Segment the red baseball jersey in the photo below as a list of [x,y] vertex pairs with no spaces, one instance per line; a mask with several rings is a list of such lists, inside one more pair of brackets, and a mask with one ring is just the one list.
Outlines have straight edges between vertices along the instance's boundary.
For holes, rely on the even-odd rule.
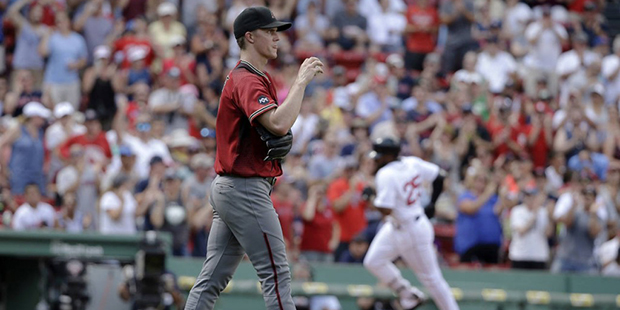
[[217,149],[215,163],[215,171],[219,174],[231,174],[246,177],[273,177],[280,176],[282,172],[280,163],[276,161],[263,161],[267,153],[267,147],[254,127],[259,124],[256,117],[278,106],[276,90],[270,75],[257,69],[250,63],[240,60],[235,67],[228,75],[221,95],[216,124],[216,135]]

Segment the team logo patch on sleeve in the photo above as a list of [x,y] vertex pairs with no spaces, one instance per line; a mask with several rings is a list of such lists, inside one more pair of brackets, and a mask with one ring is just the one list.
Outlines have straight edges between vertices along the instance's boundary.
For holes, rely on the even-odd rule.
[[269,98],[264,95],[262,95],[258,97],[258,103],[262,105],[264,105],[268,103],[269,103]]

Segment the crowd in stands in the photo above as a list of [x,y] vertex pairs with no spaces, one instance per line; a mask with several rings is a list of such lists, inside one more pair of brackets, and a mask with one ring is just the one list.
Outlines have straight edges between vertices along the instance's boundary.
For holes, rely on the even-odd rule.
[[212,213],[209,200],[216,146],[215,126],[220,94],[227,74],[238,62],[239,49],[232,33],[233,20],[246,6],[267,5],[278,19],[294,22],[290,31],[280,33],[278,59],[270,62],[267,70],[274,78],[280,102],[284,101],[302,60],[315,55],[328,64],[326,73],[317,77],[308,87],[299,118],[293,126],[294,144],[272,193],[292,261],[360,263],[383,218],[372,205],[373,163],[367,156],[376,137],[392,136],[402,141],[402,156],[414,155],[438,164],[449,173],[433,222],[442,265],[475,267],[491,265],[620,276],[618,260],[620,214],[620,38],[613,37],[603,16],[607,4],[601,0],[165,0],[0,0],[0,135],[0,227],[17,230],[54,229],[76,233],[92,231],[104,234],[131,234],[146,230],[171,232],[173,255],[204,257]]

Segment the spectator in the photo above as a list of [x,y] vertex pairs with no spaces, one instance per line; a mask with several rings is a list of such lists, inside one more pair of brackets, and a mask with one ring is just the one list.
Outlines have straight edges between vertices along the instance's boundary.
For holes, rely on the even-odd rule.
[[347,248],[338,259],[338,262],[344,263],[361,264],[363,263],[366,253],[369,247],[369,243],[366,237],[363,232],[358,234],[352,239]]
[[405,29],[407,21],[403,15],[399,12],[390,11],[390,6],[391,0],[378,0],[380,6],[379,10],[374,12],[368,16],[368,24],[367,33],[371,46],[371,52],[382,52],[386,53],[399,52],[402,50],[402,34]]
[[461,62],[466,52],[476,49],[476,43],[473,39],[471,30],[472,26],[475,21],[474,12],[474,4],[472,0],[455,0],[453,1],[443,1],[440,8],[440,17],[441,23],[447,27],[448,31],[445,48],[442,55],[441,68],[443,73],[447,73],[454,72],[461,69]]
[[[148,98],[150,94],[150,88],[148,84],[140,82],[133,85],[132,95],[132,99],[127,105],[124,110],[120,108],[117,112],[121,115],[125,115],[126,118],[119,118],[117,124],[121,123],[128,128],[136,128],[136,122],[137,118],[141,115],[146,115],[149,113],[148,108]],[[126,125],[123,121],[127,121]],[[117,127],[116,130],[120,130]]]
[[620,97],[620,36],[616,36],[613,42],[613,53],[604,57],[602,61],[601,67],[602,71],[602,75],[605,79],[606,83],[606,87],[605,102],[609,104],[613,104],[617,102]]
[[587,42],[587,36],[583,33],[577,33],[573,35],[572,42],[573,49],[564,53],[559,56],[555,70],[560,82],[560,104],[564,106],[572,89],[581,89],[585,88],[584,82],[587,82],[586,75],[586,68],[595,62],[600,60],[598,55],[588,49]]
[[38,102],[45,102],[40,88],[35,87],[35,80],[31,71],[25,70],[21,70],[15,74],[16,77],[11,91],[5,95],[4,109],[3,111],[5,115],[11,115],[14,117],[20,116],[23,112],[23,107],[28,103],[33,101]]
[[319,122],[320,118],[317,114],[312,111],[313,105],[309,102],[311,98],[306,97],[303,102],[301,106],[299,115],[291,129],[295,137],[293,144],[292,151],[302,152],[306,149],[308,144],[315,133]]
[[192,84],[196,84],[197,78],[195,73],[196,69],[196,64],[195,57],[187,54],[186,49],[186,41],[185,37],[176,35],[170,38],[169,43],[172,50],[172,57],[163,60],[163,71],[166,72],[175,67],[180,69],[181,71],[180,81],[181,85]]
[[116,93],[122,89],[118,80],[114,78],[116,73],[116,65],[110,62],[110,49],[106,46],[98,46],[94,51],[94,65],[86,69],[84,73],[82,87],[83,91],[88,95],[88,108],[97,112],[104,131],[110,130],[112,126],[112,121],[117,112]]
[[340,237],[340,227],[334,217],[332,206],[326,196],[325,190],[325,186],[319,184],[309,188],[309,198],[301,209],[301,216],[303,220],[303,232],[300,245],[300,256],[308,262],[333,262],[334,258],[332,253],[337,248]]
[[294,23],[296,25],[295,29],[298,39],[295,46],[296,53],[314,53],[321,52],[324,48],[324,44],[330,24],[329,19],[320,13],[316,1],[311,1],[307,4],[307,8],[305,14],[297,16]]
[[327,33],[327,39],[329,43],[329,50],[332,52],[338,52],[342,50],[353,50],[359,52],[366,52],[365,44],[367,43],[368,39],[366,32],[367,28],[367,18],[359,14],[358,7],[358,0],[344,0],[345,9],[342,11],[336,14]]
[[56,14],[56,31],[52,33],[46,33],[39,45],[39,53],[44,57],[48,58],[44,78],[44,92],[50,96],[53,105],[64,101],[69,102],[76,108],[79,108],[81,93],[79,71],[85,67],[88,55],[85,42],[81,35],[75,32],[71,31],[70,20],[66,13],[60,12]]
[[536,96],[536,82],[540,79],[545,79],[548,84],[548,88],[553,92],[557,91],[557,77],[555,73],[557,62],[562,51],[562,47],[568,39],[568,35],[565,29],[558,23],[553,20],[551,16],[551,11],[546,5],[543,9],[543,14],[541,19],[528,25],[525,31],[525,37],[529,42],[531,47],[523,62],[526,67],[526,72],[524,76],[525,89],[527,94],[531,96]]
[[286,246],[291,258],[296,259],[298,255],[299,237],[298,232],[295,231],[295,221],[297,220],[299,213],[299,204],[301,200],[301,193],[295,189],[289,179],[285,177],[279,179],[275,185],[271,197],[281,225],[284,239]]
[[457,205],[458,211],[458,216],[456,222],[456,232],[454,241],[455,249],[460,256],[460,261],[464,262],[499,263],[499,253],[502,237],[502,230],[497,211],[498,206],[502,203],[499,198],[498,193],[498,182],[489,176],[482,166],[472,165],[467,170],[465,185],[467,189],[458,199]]
[[126,21],[130,21],[145,15],[147,12],[148,0],[135,0],[131,1],[125,1],[121,2],[122,12],[123,17]]
[[123,88],[126,93],[137,95],[135,94],[139,91],[135,88],[143,86],[135,86],[140,84],[144,84],[149,88],[153,83],[152,75],[150,69],[146,65],[145,59],[147,55],[143,48],[131,48],[128,53],[128,59],[130,63],[130,68],[124,71],[122,76],[124,79],[121,84],[123,84],[122,90]]
[[48,172],[48,181],[51,181],[63,167],[63,163],[60,156],[60,146],[65,143],[68,139],[85,133],[86,129],[82,124],[78,124],[74,119],[74,110],[72,105],[67,102],[61,102],[54,107],[53,115],[56,121],[48,127],[45,132],[45,147],[50,153],[50,164]]
[[533,162],[535,169],[544,169],[547,165],[549,154],[551,150],[553,139],[552,119],[547,113],[547,107],[545,103],[541,101],[537,101],[534,106],[534,111],[530,115],[530,125],[525,126],[524,133],[527,137],[528,153]]
[[600,11],[595,1],[587,1],[584,6],[584,11],[581,15],[581,22],[576,24],[576,31],[584,31],[587,35],[587,40],[588,46],[592,47],[595,45],[595,41],[600,38],[607,38],[607,33],[608,27],[602,20],[601,16]]
[[101,216],[100,214],[101,221],[99,230],[101,234],[121,234],[130,235],[136,233],[136,225],[135,220],[137,215],[137,204],[130,190],[129,178],[124,175],[119,175],[113,180],[111,189],[102,195],[100,202]]
[[98,114],[93,110],[87,110],[84,114],[86,132],[81,135],[75,136],[67,140],[60,148],[60,153],[64,158],[68,158],[70,149],[74,144],[82,145],[88,162],[92,164],[98,164],[103,167],[106,166],[112,155],[109,143],[104,132],[101,127]]
[[68,193],[72,193],[76,195],[77,210],[93,219],[93,226],[89,229],[96,229],[99,223],[99,219],[96,205],[98,194],[100,180],[99,175],[103,168],[102,163],[93,163],[89,162],[82,145],[76,144],[71,146],[70,151],[70,157],[68,160],[68,165],[63,168],[58,172],[56,186],[58,195],[61,197]]
[[182,200],[181,183],[181,178],[177,171],[172,168],[165,173],[163,185],[163,203],[157,203],[152,209],[150,215],[150,220],[154,228],[157,230],[171,233],[173,238],[172,247],[172,254],[176,256],[189,256],[187,245],[189,238],[189,228],[190,216],[194,211],[195,206],[188,205]]
[[[329,295],[320,295],[316,296],[308,297],[299,296],[294,298],[295,306],[297,310],[340,310],[342,309],[337,297]],[[306,262],[299,262],[292,267],[292,281],[301,283],[314,282],[312,266]]]
[[190,43],[190,50],[196,57],[196,65],[197,85],[202,89],[209,86],[212,83],[222,74],[217,68],[222,66],[220,64],[228,53],[228,45],[227,38],[222,29],[218,27],[219,23],[218,16],[202,8],[197,13],[199,17],[198,22],[197,30],[192,37]]
[[11,127],[0,139],[0,149],[5,146],[10,146],[11,150],[11,156],[7,166],[3,166],[2,170],[8,178],[12,195],[18,196],[23,195],[27,184],[33,183],[39,185],[39,193],[46,196],[46,181],[44,173],[44,159],[45,155],[44,136],[44,131],[43,127],[46,121],[51,115],[50,111],[44,107],[41,103],[35,102],[31,102],[24,106],[23,114],[25,118],[24,122]]
[[313,156],[308,164],[309,182],[310,186],[315,184],[322,183],[327,184],[338,175],[338,173],[341,168],[342,158],[338,156],[340,152],[339,144],[333,135],[326,136],[322,143],[323,148],[321,153]]
[[88,229],[91,225],[92,221],[92,217],[88,216],[84,216],[81,212],[76,209],[76,197],[74,193],[70,192],[64,195],[61,200],[62,201],[60,213],[58,217],[58,224],[59,228],[67,232],[72,233],[80,233]]
[[42,201],[41,200],[41,193],[39,189],[39,185],[34,183],[25,184],[25,203],[18,207],[12,221],[12,229],[20,231],[27,230],[35,230],[43,228],[52,229],[56,228],[58,223],[57,215],[52,206]]
[[398,100],[389,93],[386,85],[387,81],[386,77],[378,75],[374,77],[374,85],[372,86],[372,90],[361,96],[358,101],[355,112],[360,117],[369,125],[372,133],[374,126],[383,121],[390,120],[392,117],[392,112],[390,108],[398,104]]
[[73,29],[77,32],[83,34],[85,40],[88,53],[88,63],[92,63],[94,59],[94,55],[96,47],[106,44],[109,37],[113,37],[114,25],[112,16],[105,16],[103,10],[104,0],[90,0],[85,5],[81,14],[75,16],[73,20]]
[[192,256],[197,257],[206,257],[206,248],[208,236],[211,227],[212,217],[212,208],[209,201],[211,183],[214,179],[213,158],[203,153],[199,153],[192,157],[190,164],[193,174],[186,178],[182,184],[182,191],[183,199],[195,213],[190,214],[193,246]]
[[175,20],[177,12],[177,8],[172,2],[162,2],[157,8],[157,14],[159,19],[149,25],[148,30],[153,43],[162,48],[164,57],[170,57],[172,54],[172,41],[174,37],[181,36],[185,38],[187,34],[185,26],[179,22]]
[[12,4],[7,12],[7,16],[14,25],[16,29],[17,35],[15,46],[14,56],[12,64],[14,71],[12,85],[16,85],[19,80],[14,77],[19,77],[21,71],[25,70],[30,71],[35,80],[34,87],[40,89],[45,65],[43,57],[37,53],[37,49],[41,40],[50,30],[46,25],[42,24],[43,7],[36,2],[28,9],[28,19],[24,18],[20,12],[24,7],[30,3],[30,0],[20,0]]
[[502,47],[498,37],[489,37],[486,41],[485,50],[478,57],[476,65],[476,71],[480,73],[488,84],[489,91],[493,93],[502,93],[507,82],[514,78],[517,70],[517,64],[513,57]]
[[434,51],[436,44],[436,39],[439,26],[439,19],[437,11],[434,6],[430,4],[430,0],[420,0],[409,5],[406,15],[407,19],[407,24],[404,31],[406,38],[405,68],[412,70],[422,71],[424,60],[427,54]]
[[367,184],[363,184],[362,177],[357,171],[359,167],[356,158],[350,158],[345,159],[344,170],[341,176],[334,180],[328,186],[326,192],[327,198],[334,212],[334,216],[340,228],[340,237],[338,246],[334,252],[335,259],[339,260],[342,255],[348,248],[352,238],[366,228],[366,220],[365,216],[366,202],[361,199],[363,189]]
[[554,220],[564,225],[564,228],[560,237],[558,248],[551,270],[553,272],[568,272],[591,273],[595,272],[594,249],[594,240],[601,230],[601,224],[599,218],[599,213],[603,204],[596,200],[596,189],[591,185],[584,186],[571,179],[568,189],[559,198],[554,209],[553,216]]
[[549,213],[545,205],[546,199],[546,193],[539,193],[534,183],[528,186],[521,191],[523,203],[513,208],[510,214],[510,224],[512,239],[510,244],[509,257],[512,262],[512,268],[517,269],[545,269],[550,256],[550,251],[548,243],[548,238],[552,231],[553,226],[549,223]]
[[126,175],[129,179],[129,183],[134,187],[140,179],[136,167],[136,157],[134,152],[130,146],[124,144],[118,145],[118,152],[106,169],[105,173],[100,182],[101,186],[100,187],[102,191],[107,191],[111,185],[114,179],[118,175]]
[[131,20],[126,24],[126,29],[123,35],[113,43],[114,50],[114,54],[119,53],[122,57],[122,63],[121,67],[124,69],[128,69],[131,65],[130,52],[136,50],[141,50],[144,55],[144,59],[146,67],[150,67],[156,55],[155,50],[155,46],[151,43],[151,39],[149,34],[147,21],[144,18],[138,17]]
[[609,160],[604,154],[591,152],[587,150],[582,150],[577,154],[571,157],[568,161],[568,168],[573,171],[604,181],[606,180],[609,164]]
[[188,129],[188,116],[192,113],[195,101],[190,94],[181,92],[180,87],[182,70],[176,67],[173,67],[168,70],[163,79],[162,87],[152,92],[149,98],[148,106],[154,115],[166,118],[165,132],[169,133],[178,128]]
[[617,228],[613,228],[615,229],[609,231],[610,238],[599,247],[597,253],[598,261],[601,267],[601,275],[605,276],[609,276],[620,277],[620,265],[618,264],[620,249],[620,234],[617,233]]

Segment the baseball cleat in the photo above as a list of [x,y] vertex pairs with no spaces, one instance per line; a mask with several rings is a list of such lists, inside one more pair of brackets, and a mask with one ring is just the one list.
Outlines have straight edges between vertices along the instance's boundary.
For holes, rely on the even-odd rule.
[[409,289],[409,296],[405,298],[401,298],[400,301],[401,306],[406,310],[412,310],[417,308],[427,302],[427,298],[423,292],[418,289],[414,287],[413,287]]

